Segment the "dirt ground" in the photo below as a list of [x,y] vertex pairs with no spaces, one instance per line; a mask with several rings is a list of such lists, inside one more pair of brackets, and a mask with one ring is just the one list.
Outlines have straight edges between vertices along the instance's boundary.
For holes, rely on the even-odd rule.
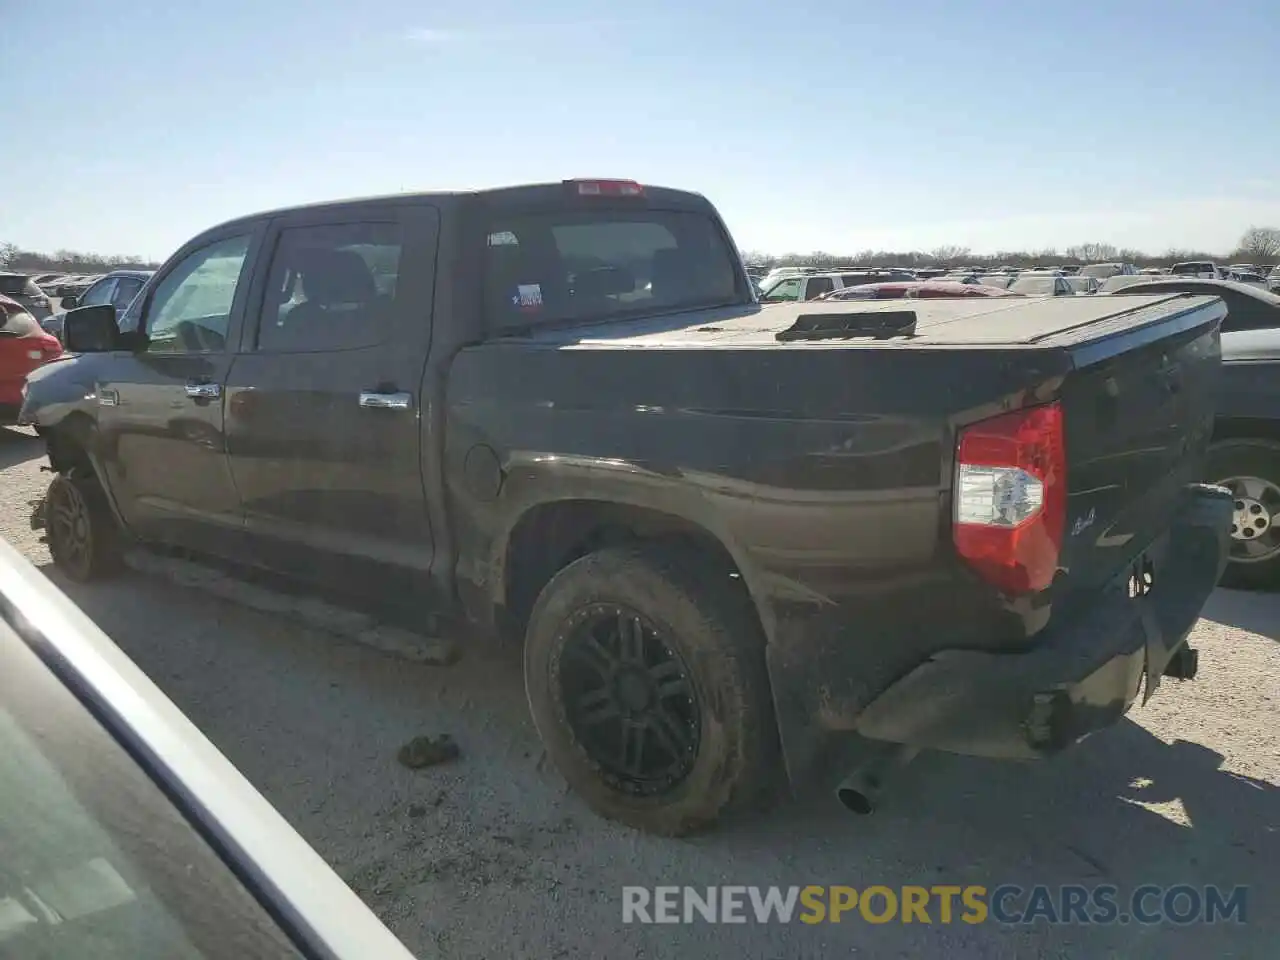
[[[289,616],[262,613],[156,575],[129,574],[110,584],[72,589],[51,575],[204,731],[407,944],[422,957],[557,958],[753,958],[862,956],[1202,958],[1275,956],[1280,869],[1280,597],[1218,591],[1192,639],[1201,651],[1201,678],[1187,684],[1168,680],[1148,706],[1052,763],[1009,765],[934,755],[921,757],[903,772],[883,810],[868,818],[853,818],[828,797],[784,803],[772,812],[690,841],[645,837],[594,818],[546,762],[527,714],[516,651],[470,650],[451,668],[411,663],[340,639]],[[623,885],[980,884],[1249,885],[1247,923],[1208,926],[869,924],[854,916],[837,925],[623,925]],[[47,572],[48,553],[28,527],[28,504],[47,484],[34,435],[0,427],[0,532]],[[457,763],[413,772],[396,763],[396,750],[414,735],[450,732],[463,752]]]

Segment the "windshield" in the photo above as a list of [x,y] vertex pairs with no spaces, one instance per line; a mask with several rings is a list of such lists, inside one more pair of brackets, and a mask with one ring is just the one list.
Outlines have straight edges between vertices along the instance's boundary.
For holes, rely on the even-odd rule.
[[595,322],[630,316],[721,305],[739,300],[735,254],[713,218],[704,213],[660,210],[604,210],[588,212],[570,211],[512,215],[491,223],[484,256],[485,310],[491,329],[508,329],[568,322]]

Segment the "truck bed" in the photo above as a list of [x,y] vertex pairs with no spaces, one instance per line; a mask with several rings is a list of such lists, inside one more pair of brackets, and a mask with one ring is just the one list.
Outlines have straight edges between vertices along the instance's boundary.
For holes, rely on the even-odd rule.
[[738,349],[781,346],[775,335],[793,325],[798,317],[825,314],[843,315],[911,311],[917,316],[915,335],[886,338],[857,337],[784,344],[789,349],[851,348],[908,349],[915,347],[1026,347],[1065,346],[1118,334],[1181,314],[1193,314],[1214,298],[1181,294],[1156,294],[1118,298],[1079,297],[973,300],[907,300],[785,304],[746,309],[734,307],[541,332],[534,338],[540,343],[564,347],[597,348],[641,347],[670,349],[716,347]]

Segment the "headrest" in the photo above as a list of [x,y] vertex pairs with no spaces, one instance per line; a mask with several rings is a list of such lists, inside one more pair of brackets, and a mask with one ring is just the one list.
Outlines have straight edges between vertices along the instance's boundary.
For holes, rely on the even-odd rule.
[[364,259],[352,251],[315,248],[300,251],[295,255],[294,264],[302,279],[302,287],[308,301],[329,305],[352,303],[366,303],[375,299],[377,292],[373,275]]

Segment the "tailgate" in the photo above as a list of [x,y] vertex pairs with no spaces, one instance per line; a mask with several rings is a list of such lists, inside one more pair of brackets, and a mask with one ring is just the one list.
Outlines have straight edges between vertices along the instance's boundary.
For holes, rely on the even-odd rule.
[[1220,360],[1219,327],[1226,308],[1218,298],[1180,295],[1143,309],[1142,316],[1109,319],[1048,338],[1071,352],[1074,369],[1063,386],[1068,492],[1059,588],[1069,592],[1096,587],[1109,581],[1170,526],[1184,485],[1203,480],[1203,457],[1212,435]]

